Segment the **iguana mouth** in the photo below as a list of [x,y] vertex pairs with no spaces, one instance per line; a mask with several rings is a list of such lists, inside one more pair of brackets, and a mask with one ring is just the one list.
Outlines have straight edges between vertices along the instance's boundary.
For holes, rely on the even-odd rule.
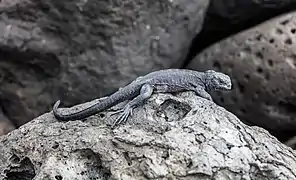
[[227,85],[225,89],[227,90],[231,90],[233,88],[231,84],[229,85]]
[[231,85],[228,84],[224,86],[220,86],[216,88],[214,89],[216,90],[231,90],[232,89],[232,85],[230,84]]

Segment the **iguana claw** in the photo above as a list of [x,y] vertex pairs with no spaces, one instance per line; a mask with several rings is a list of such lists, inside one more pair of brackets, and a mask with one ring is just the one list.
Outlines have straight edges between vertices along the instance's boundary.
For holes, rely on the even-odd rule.
[[116,119],[111,127],[112,128],[116,127],[115,126],[126,122],[129,116],[132,116],[133,112],[133,108],[127,105],[128,106],[126,106],[123,108],[112,113],[111,116],[112,116],[116,114],[121,113]]

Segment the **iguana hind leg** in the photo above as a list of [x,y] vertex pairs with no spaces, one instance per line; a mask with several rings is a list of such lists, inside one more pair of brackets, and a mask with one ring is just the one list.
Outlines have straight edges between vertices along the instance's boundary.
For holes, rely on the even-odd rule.
[[150,98],[153,92],[153,88],[152,86],[148,84],[144,84],[141,88],[140,93],[139,95],[129,102],[121,109],[111,114],[112,115],[116,114],[121,113],[116,119],[113,124],[112,127],[113,129],[113,127],[122,123],[124,123],[127,121],[128,117],[132,115],[133,111],[134,108],[143,103],[146,99]]

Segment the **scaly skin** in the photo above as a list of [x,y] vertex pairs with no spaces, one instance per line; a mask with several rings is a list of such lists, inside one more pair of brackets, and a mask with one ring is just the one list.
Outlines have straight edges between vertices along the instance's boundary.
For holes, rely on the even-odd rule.
[[232,85],[230,77],[222,73],[209,70],[204,72],[200,72],[191,70],[179,69],[167,69],[153,72],[146,75],[138,78],[126,86],[120,89],[116,92],[108,97],[103,99],[99,102],[85,109],[75,113],[62,115],[58,110],[58,107],[61,101],[57,101],[53,107],[53,111],[54,115],[58,120],[65,121],[70,121],[83,119],[93,115],[97,113],[107,109],[123,101],[131,99],[133,99],[125,105],[124,108],[112,114],[121,113],[115,121],[113,127],[126,121],[132,113],[134,108],[138,106],[151,96],[155,92],[170,92],[193,91],[199,96],[212,101],[211,95],[207,92],[212,91],[221,90],[223,91],[230,90]]

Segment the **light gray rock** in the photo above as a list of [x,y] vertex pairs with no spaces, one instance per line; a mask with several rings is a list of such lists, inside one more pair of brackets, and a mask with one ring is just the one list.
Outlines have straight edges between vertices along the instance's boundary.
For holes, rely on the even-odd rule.
[[255,27],[242,32],[221,41],[204,50],[187,66],[187,68],[197,70],[214,69],[229,74],[233,82],[234,89],[230,92],[226,93],[213,93],[214,98],[217,103],[233,113],[246,122],[257,125],[276,133],[282,133],[288,131],[295,131],[296,127],[296,57],[295,49],[296,47],[296,30],[295,26],[296,20],[296,12],[291,12],[265,22]]
[[[126,124],[112,130],[108,127],[116,117],[110,117],[110,111],[103,112],[89,118],[85,121],[59,122],[55,120],[51,112],[41,116],[0,138],[0,178],[15,179],[32,179],[36,180],[43,179],[53,180],[61,179],[66,180],[75,179],[120,179],[124,180],[159,179],[201,179],[205,180],[215,179],[219,180],[228,179],[236,180],[247,179],[273,180],[296,179],[296,153],[290,148],[282,144],[266,131],[258,127],[251,128],[240,122],[238,118],[224,109],[205,99],[195,96],[193,92],[186,92],[174,95],[166,94],[155,94],[141,107],[136,108],[133,115]],[[83,104],[69,109],[63,109],[64,112],[74,111],[84,108],[98,100]],[[122,107],[122,103],[112,109],[113,110]]]
[[38,1],[32,0],[3,0],[0,5],[0,54],[1,58],[0,65],[1,82],[0,91],[0,102],[6,116],[18,126],[49,110],[51,106],[60,97],[65,106],[85,101],[111,93],[140,75],[156,70],[168,68],[179,67],[186,55],[192,39],[200,31],[209,0],[192,1],[188,0],[171,1],[123,0],[102,1],[92,0],[85,1],[77,0],[65,0],[61,1],[47,0]]

